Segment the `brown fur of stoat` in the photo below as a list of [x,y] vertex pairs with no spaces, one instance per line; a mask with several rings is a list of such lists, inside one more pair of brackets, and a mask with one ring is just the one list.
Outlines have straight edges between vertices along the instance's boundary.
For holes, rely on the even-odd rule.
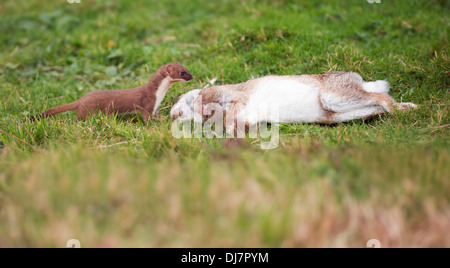
[[177,62],[173,62],[165,65],[158,69],[151,79],[147,84],[131,89],[94,91],[88,93],[80,99],[74,102],[56,107],[46,111],[38,115],[28,118],[32,121],[44,117],[50,117],[68,111],[77,111],[77,120],[84,120],[90,115],[99,111],[103,112],[107,114],[121,113],[141,112],[146,122],[155,115],[159,106],[172,83],[177,82],[186,82],[192,80],[193,77],[188,70]]

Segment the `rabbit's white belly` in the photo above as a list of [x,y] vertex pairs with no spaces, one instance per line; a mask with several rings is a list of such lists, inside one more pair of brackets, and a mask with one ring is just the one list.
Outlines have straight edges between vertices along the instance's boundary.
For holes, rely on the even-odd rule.
[[320,120],[325,113],[319,102],[319,89],[304,83],[299,82],[294,79],[267,77],[269,78],[260,79],[251,92],[247,105],[239,114],[238,118],[243,118],[251,124],[262,122],[283,123],[306,122],[316,122]]

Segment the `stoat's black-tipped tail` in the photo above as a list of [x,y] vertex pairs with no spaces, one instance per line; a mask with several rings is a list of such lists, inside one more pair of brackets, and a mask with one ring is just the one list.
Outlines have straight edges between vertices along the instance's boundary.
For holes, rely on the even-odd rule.
[[29,117],[28,116],[28,121],[33,122],[40,120],[43,116],[41,115],[43,114],[37,114],[33,115]]
[[29,116],[25,119],[23,120],[18,122],[19,125],[22,125],[28,122],[28,123],[30,122],[32,123],[38,121],[43,117],[42,114],[34,114],[36,115]]
[[34,122],[39,120],[45,117],[49,117],[63,112],[74,110],[78,107],[78,103],[76,102],[72,102],[74,103],[65,104],[51,109],[42,113],[33,115],[29,117],[28,116],[28,120],[31,122]]

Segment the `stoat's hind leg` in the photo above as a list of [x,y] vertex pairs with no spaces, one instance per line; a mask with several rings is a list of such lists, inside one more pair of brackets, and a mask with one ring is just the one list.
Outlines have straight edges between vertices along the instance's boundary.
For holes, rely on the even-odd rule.
[[90,114],[90,112],[87,108],[83,107],[79,107],[77,111],[77,119],[78,121],[82,121],[86,119]]

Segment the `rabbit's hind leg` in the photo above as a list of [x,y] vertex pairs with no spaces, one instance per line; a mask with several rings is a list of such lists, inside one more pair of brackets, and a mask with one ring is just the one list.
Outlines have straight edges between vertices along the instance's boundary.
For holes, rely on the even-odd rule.
[[397,103],[396,106],[397,109],[400,110],[404,111],[413,109],[417,109],[419,107],[415,104],[410,102],[405,102],[403,103]]
[[362,86],[356,83],[349,83],[342,87],[338,90],[334,88],[331,90],[325,88],[320,92],[319,97],[320,102],[323,109],[329,111],[337,113],[342,113],[349,112],[369,106],[379,105],[380,98],[376,98],[376,93],[370,93],[365,91]]
[[330,90],[326,88],[320,92],[320,101],[324,109],[330,111],[338,113],[350,112],[356,110],[367,107],[374,106],[382,106],[386,111],[391,112],[396,108],[396,102],[389,94],[385,93],[368,92],[358,83],[348,83],[337,91],[336,89]]
[[358,119],[367,119],[379,114],[381,114],[385,111],[383,107],[376,105],[378,106],[369,106],[357,109],[354,110],[335,114],[333,120],[335,122],[346,122]]

